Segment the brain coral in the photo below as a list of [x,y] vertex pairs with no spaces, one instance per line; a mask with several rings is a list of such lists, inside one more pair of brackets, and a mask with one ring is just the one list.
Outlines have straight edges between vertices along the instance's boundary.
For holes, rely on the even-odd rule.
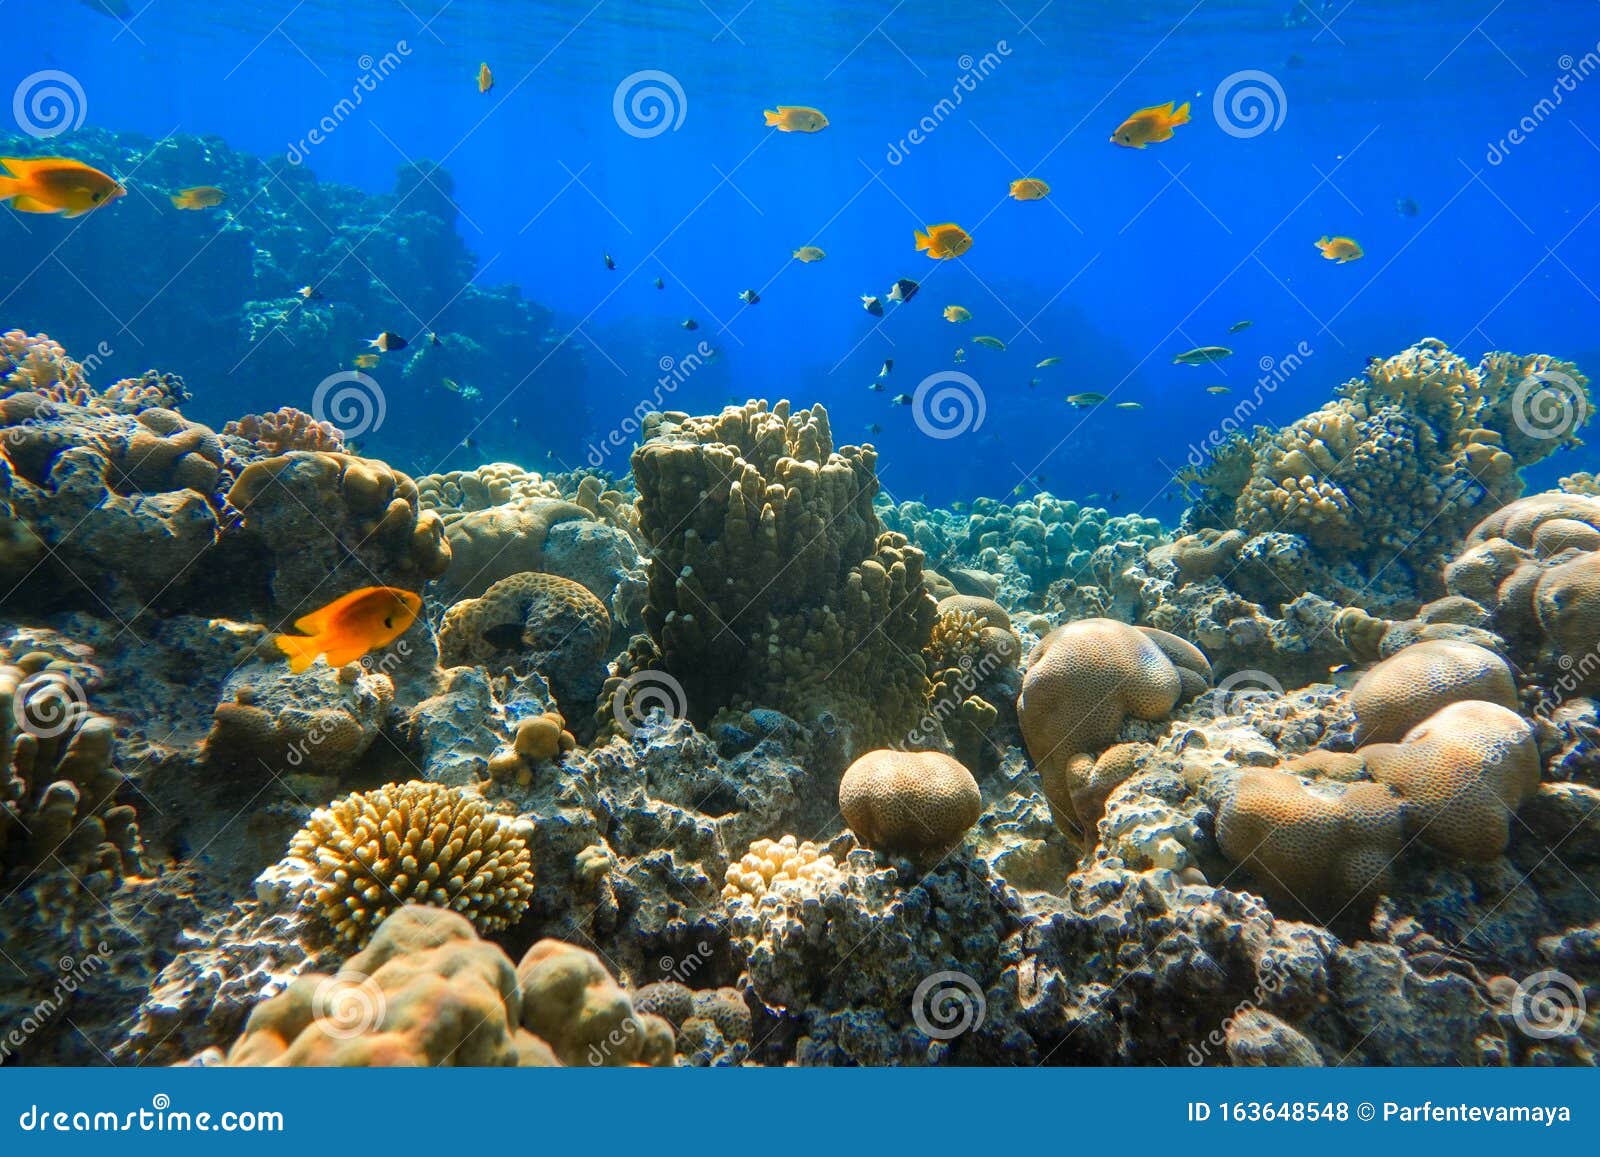
[[1511,709],[1517,706],[1517,690],[1509,667],[1497,654],[1469,642],[1439,639],[1413,643],[1368,670],[1350,691],[1350,702],[1357,718],[1357,743],[1394,742],[1445,705],[1465,700],[1485,700]]
[[506,666],[522,674],[535,669],[548,679],[569,718],[587,714],[604,680],[604,662],[610,639],[610,615],[603,603],[579,583],[555,575],[527,572],[503,578],[488,588],[482,596],[457,603],[448,609],[439,632],[440,659],[443,665],[483,665],[495,673]]
[[[1157,720],[1165,717],[1184,696],[1199,692],[1209,682],[1209,665],[1199,651],[1175,636],[1107,619],[1087,619],[1071,623],[1048,634],[1030,656],[1017,706],[1024,742],[1043,779],[1066,785],[1068,765],[1074,756],[1102,749],[1113,743],[1127,718]],[[1065,800],[1068,791],[1054,792]]]
[[1248,445],[1250,472],[1239,489],[1209,477],[1213,502],[1220,505],[1230,492],[1238,497],[1233,512],[1222,521],[1253,534],[1276,531],[1302,535],[1320,551],[1382,565],[1393,558],[1407,561],[1426,579],[1484,509],[1514,499],[1523,485],[1516,471],[1576,442],[1576,421],[1541,438],[1527,435],[1526,403],[1517,401],[1518,388],[1538,374],[1556,375],[1573,383],[1585,416],[1588,411],[1587,381],[1574,366],[1545,357],[1491,353],[1475,368],[1435,339],[1427,339],[1399,354],[1369,366],[1364,377],[1345,383],[1340,398],[1278,432],[1262,431]]
[[348,795],[313,813],[306,826],[292,838],[283,868],[305,880],[302,902],[311,906],[340,940],[359,945],[389,913],[407,903],[426,903],[464,913],[480,930],[491,931],[513,925],[527,906],[534,887],[530,853],[508,819],[495,813],[483,799],[462,789],[415,781]]
[[1492,860],[1504,851],[1509,835],[1510,817],[1538,785],[1540,773],[1538,749],[1531,726],[1512,711],[1488,701],[1451,702],[1410,730],[1398,744],[1371,744],[1359,750],[1375,780],[1393,787],[1407,803],[1407,819],[1423,841],[1445,852],[1474,860]]
[[1346,783],[1300,777],[1280,770],[1248,770],[1238,775],[1216,814],[1217,841],[1230,860],[1248,868],[1267,896],[1292,904],[1329,921],[1373,898],[1388,885],[1391,865],[1400,854],[1403,839],[1402,806],[1399,797],[1386,786],[1367,782]]
[[922,555],[899,535],[883,532],[872,504],[878,485],[872,447],[833,446],[827,415],[821,407],[791,412],[788,403],[751,402],[706,418],[666,412],[645,418],[647,440],[633,453],[641,533],[651,551],[644,621],[663,668],[682,684],[691,716],[704,723],[721,708],[754,702],[806,721],[827,712],[844,725],[847,745],[855,752],[898,739],[913,727],[926,708],[927,674],[920,656],[936,617],[935,604],[922,587]]
[[849,826],[863,846],[880,851],[912,855],[939,855],[958,845],[982,811],[981,793],[970,771],[952,757],[936,751],[912,752],[878,750],[864,753],[847,768],[840,783],[839,806]]

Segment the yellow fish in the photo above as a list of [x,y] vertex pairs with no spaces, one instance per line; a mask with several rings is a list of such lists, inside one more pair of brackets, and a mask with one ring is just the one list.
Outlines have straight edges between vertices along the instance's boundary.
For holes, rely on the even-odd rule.
[[1213,385],[1205,387],[1207,394],[1220,395],[1231,393],[1231,388],[1225,385]]
[[1034,178],[1025,178],[1012,181],[1010,187],[1010,196],[1019,201],[1035,200],[1044,198],[1050,191],[1050,186],[1042,180]]
[[978,336],[972,339],[975,343],[996,350],[1003,351],[1007,348],[1004,342],[999,339],[992,336],[983,335],[985,336]]
[[1036,368],[1043,368],[1059,364],[1063,359],[1059,356],[1049,356],[1036,363]]
[[829,125],[828,119],[820,110],[805,106],[786,106],[780,105],[774,110],[764,110],[765,124],[769,127],[776,127],[783,132],[797,132],[812,133],[820,131]]
[[177,208],[184,210],[202,210],[220,205],[226,198],[226,194],[222,189],[211,186],[198,186],[184,189],[170,197],[172,204]]
[[1172,101],[1163,105],[1144,108],[1134,113],[1118,127],[1110,139],[1113,143],[1126,147],[1143,149],[1149,143],[1171,140],[1175,126],[1188,123],[1190,119],[1190,105],[1187,101],[1175,109]]
[[292,672],[299,673],[310,667],[319,656],[325,656],[330,666],[337,668],[357,660],[372,650],[388,645],[407,631],[417,619],[422,607],[421,596],[403,589],[379,586],[360,588],[297,620],[294,625],[301,635],[278,635],[274,641],[287,657]]
[[1330,237],[1325,235],[1315,243],[1325,259],[1344,263],[1364,257],[1364,252],[1360,245],[1348,236]]
[[480,94],[489,92],[494,84],[493,74],[486,62],[482,62],[477,75],[477,82]]
[[374,353],[365,353],[357,356],[354,360],[354,364],[357,368],[364,369],[369,369],[374,367],[378,364],[380,359],[378,354]]
[[815,246],[804,246],[793,251],[792,257],[804,263],[809,263],[823,260],[826,256],[825,251]]
[[971,247],[972,239],[961,227],[953,223],[928,226],[927,231],[915,230],[914,234],[917,252],[926,252],[929,257],[936,260],[952,259],[963,254]]
[[971,320],[972,315],[969,310],[961,306],[952,304],[945,307],[943,313],[945,320],[952,323],[963,323]]
[[0,176],[0,201],[10,200],[13,210],[32,213],[62,213],[69,218],[81,216],[124,195],[127,189],[112,177],[79,161],[63,157],[18,158],[0,157],[0,162],[10,175]]

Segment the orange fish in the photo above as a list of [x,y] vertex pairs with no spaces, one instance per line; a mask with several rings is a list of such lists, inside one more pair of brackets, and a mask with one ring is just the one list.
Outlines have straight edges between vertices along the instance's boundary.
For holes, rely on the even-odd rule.
[[81,162],[63,157],[17,158],[0,156],[0,162],[10,175],[0,177],[0,201],[10,200],[12,208],[20,212],[41,213],[64,213],[68,218],[80,216],[125,195],[126,189],[112,177]]
[[226,193],[220,188],[209,186],[199,186],[184,189],[170,197],[172,204],[177,208],[185,210],[201,210],[219,205],[226,199]]
[[1034,178],[1023,178],[1011,182],[1010,189],[1010,196],[1016,200],[1023,201],[1041,199],[1050,192],[1050,186],[1042,180]]
[[776,126],[781,132],[794,132],[815,133],[829,126],[828,118],[818,109],[805,106],[779,106],[774,110],[764,110],[765,125],[771,127]]
[[478,86],[480,93],[488,93],[494,84],[493,74],[486,62],[482,62],[477,77]]
[[1175,127],[1189,122],[1190,104],[1186,102],[1175,109],[1172,101],[1163,105],[1148,107],[1135,112],[1117,128],[1110,140],[1120,146],[1143,149],[1148,143],[1165,141],[1171,139]]
[[1364,257],[1364,252],[1360,245],[1349,237],[1330,237],[1325,235],[1315,243],[1325,259],[1344,263]]
[[422,600],[417,594],[398,588],[375,586],[360,588],[297,620],[294,625],[303,635],[279,635],[273,641],[287,655],[291,672],[302,673],[322,654],[334,668],[356,661],[371,651],[388,645],[410,628],[421,612]]
[[953,223],[928,226],[926,232],[920,230],[914,231],[916,251],[926,252],[929,257],[936,260],[952,259],[963,254],[971,247],[972,239],[961,227]]

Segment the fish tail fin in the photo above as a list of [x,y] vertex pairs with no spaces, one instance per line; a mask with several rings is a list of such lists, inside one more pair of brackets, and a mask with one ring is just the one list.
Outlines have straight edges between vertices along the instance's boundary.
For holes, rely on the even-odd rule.
[[278,648],[286,655],[291,672],[298,674],[309,668],[324,651],[324,645],[319,636],[280,635],[273,639]]
[[14,177],[0,176],[0,201],[5,201],[21,195],[21,182]]
[[1189,123],[1191,104],[1186,101],[1172,113],[1171,124],[1178,125]]
[[764,110],[765,125],[769,127],[774,126],[779,124],[782,118],[780,113],[775,110]]
[[931,248],[932,243],[932,239],[930,235],[920,230],[914,230],[916,252],[921,252],[926,251]]

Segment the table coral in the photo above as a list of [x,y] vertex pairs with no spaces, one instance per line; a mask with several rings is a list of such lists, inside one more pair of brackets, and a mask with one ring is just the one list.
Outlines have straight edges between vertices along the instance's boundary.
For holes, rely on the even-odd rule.
[[360,946],[386,915],[408,902],[425,902],[464,913],[484,932],[513,925],[526,907],[534,885],[530,854],[511,821],[495,813],[481,797],[459,788],[415,781],[352,794],[316,811],[293,840],[276,876],[276,888],[301,892],[301,903],[318,910],[330,931],[342,941]]
[[908,752],[879,750],[864,753],[846,769],[839,788],[839,809],[860,843],[873,850],[922,857],[939,857],[958,845],[982,811],[982,796],[971,772],[954,758],[937,751]]
[[705,418],[665,412],[646,417],[646,440],[633,454],[641,532],[650,548],[649,593],[643,616],[663,668],[682,685],[690,716],[703,722],[726,706],[753,702],[806,720],[827,712],[847,728],[855,751],[896,740],[913,728],[927,703],[927,676],[919,656],[936,618],[935,604],[922,588],[922,554],[897,534],[883,532],[872,505],[878,485],[872,447],[834,447],[827,416],[820,406],[792,412],[788,403],[751,402]]

